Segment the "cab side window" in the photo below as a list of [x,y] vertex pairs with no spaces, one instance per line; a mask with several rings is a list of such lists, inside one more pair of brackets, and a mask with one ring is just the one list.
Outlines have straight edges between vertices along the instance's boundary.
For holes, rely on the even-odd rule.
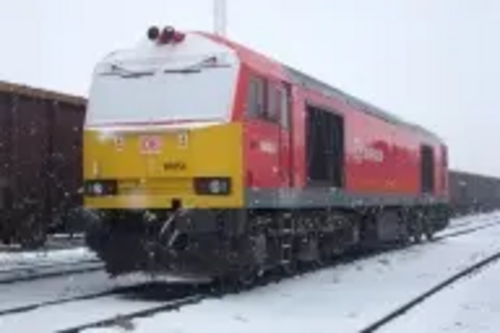
[[257,119],[278,124],[284,128],[289,128],[289,103],[287,91],[282,84],[269,81],[263,78],[256,76],[252,76],[249,83],[246,107],[246,117]]
[[289,117],[290,119],[289,110],[289,99],[286,88],[280,84],[268,84],[268,96],[267,119],[278,124],[283,128],[288,129],[289,127]]
[[257,77],[252,77],[249,83],[249,86],[247,98],[246,115],[252,118],[263,118],[266,111],[265,94],[265,82],[263,78]]
[[268,84],[267,95],[267,102],[268,100],[266,118],[268,121],[278,122],[280,118],[281,103],[280,98],[281,98],[280,91],[276,85],[272,84]]

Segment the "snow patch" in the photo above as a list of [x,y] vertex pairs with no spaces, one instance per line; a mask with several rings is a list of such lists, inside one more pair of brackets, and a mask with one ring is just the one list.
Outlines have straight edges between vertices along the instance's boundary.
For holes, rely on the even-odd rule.
[[96,256],[85,247],[80,247],[72,249],[39,251],[32,252],[0,253],[0,272],[14,268],[44,264],[54,264],[75,261],[96,259]]

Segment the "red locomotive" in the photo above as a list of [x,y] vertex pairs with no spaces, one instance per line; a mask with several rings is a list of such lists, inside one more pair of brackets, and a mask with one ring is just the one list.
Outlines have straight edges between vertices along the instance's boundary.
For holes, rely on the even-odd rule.
[[99,215],[87,233],[87,244],[105,261],[108,272],[114,275],[135,271],[152,272],[163,271],[243,278],[253,277],[262,270],[277,268],[293,270],[297,263],[320,261],[340,254],[352,247],[419,240],[445,227],[448,222],[447,146],[437,136],[316,79],[225,38],[202,32],[183,33],[170,28],[160,29],[152,27],[147,33],[148,39],[130,50],[115,52],[101,61],[95,71],[88,103],[84,145],[85,205]]

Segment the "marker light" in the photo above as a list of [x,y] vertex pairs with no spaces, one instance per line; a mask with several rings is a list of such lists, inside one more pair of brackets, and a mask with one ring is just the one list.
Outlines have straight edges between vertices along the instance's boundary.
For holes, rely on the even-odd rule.
[[174,43],[178,43],[184,40],[185,36],[184,34],[177,31],[172,27],[169,26],[164,28],[161,34],[159,39],[160,43],[164,44],[168,44],[172,42]]
[[148,29],[147,34],[148,39],[152,41],[156,41],[157,43],[162,44],[178,43],[183,41],[186,35],[177,31],[172,27],[168,26],[164,28],[160,33],[160,28],[153,26]]
[[149,40],[153,41],[157,40],[160,34],[160,31],[158,27],[154,26],[148,29],[147,36]]

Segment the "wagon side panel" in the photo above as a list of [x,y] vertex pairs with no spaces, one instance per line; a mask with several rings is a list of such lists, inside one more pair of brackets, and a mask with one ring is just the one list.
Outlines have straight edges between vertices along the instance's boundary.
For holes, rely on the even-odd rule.
[[10,236],[12,231],[11,218],[12,209],[11,192],[12,183],[10,178],[11,152],[11,105],[12,99],[10,94],[4,92],[0,92],[0,240],[6,241]]
[[44,233],[50,221],[50,208],[52,204],[47,181],[48,169],[48,159],[50,151],[50,142],[49,137],[51,118],[50,105],[44,100],[27,96],[14,96],[16,102],[12,104],[11,150],[12,163],[10,177],[15,186],[13,190],[13,220],[19,237],[23,239],[31,238],[36,233]]
[[54,103],[52,108],[54,117],[51,135],[52,147],[50,165],[52,184],[52,195],[55,201],[59,203],[55,208],[54,215],[60,223],[59,226],[65,229],[69,227],[72,213],[81,206],[82,200],[81,190],[82,182],[82,130],[83,126],[85,109],[83,104],[58,103]]

